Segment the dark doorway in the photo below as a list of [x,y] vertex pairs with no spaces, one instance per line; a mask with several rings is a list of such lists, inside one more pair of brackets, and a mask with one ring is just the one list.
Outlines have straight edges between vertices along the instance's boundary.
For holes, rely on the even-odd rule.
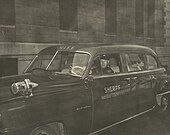
[[16,58],[0,58],[0,77],[5,76],[14,75],[18,74],[18,59]]

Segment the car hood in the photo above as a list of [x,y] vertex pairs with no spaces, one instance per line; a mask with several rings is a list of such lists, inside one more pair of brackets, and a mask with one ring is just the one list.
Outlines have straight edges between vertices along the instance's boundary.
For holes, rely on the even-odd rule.
[[[14,95],[11,91],[11,87],[13,83],[22,82],[26,79],[28,79],[33,83],[37,84],[37,87],[32,90],[33,95],[34,95],[46,92],[48,93],[51,91],[56,92],[59,90],[61,91],[65,87],[70,87],[73,85],[79,85],[82,81],[82,79],[80,77],[68,75],[61,74],[59,75],[52,74],[48,75],[34,75],[30,73],[24,73],[26,74],[3,77],[0,78],[0,103],[18,99],[18,98],[22,98],[24,97],[20,94]],[[57,88],[58,86],[59,88],[58,90]]]

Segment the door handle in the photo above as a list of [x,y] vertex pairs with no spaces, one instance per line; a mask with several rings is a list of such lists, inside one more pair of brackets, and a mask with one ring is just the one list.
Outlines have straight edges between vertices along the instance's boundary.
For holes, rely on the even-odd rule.
[[132,78],[128,77],[130,78],[124,78],[125,81],[136,80],[138,78],[136,77],[130,77]]
[[86,105],[86,106],[77,107],[76,110],[77,111],[78,111],[90,108],[91,106],[90,105]]
[[131,79],[132,78],[124,78],[124,80],[129,82]]
[[131,80],[136,80],[138,78],[136,77],[132,77]]

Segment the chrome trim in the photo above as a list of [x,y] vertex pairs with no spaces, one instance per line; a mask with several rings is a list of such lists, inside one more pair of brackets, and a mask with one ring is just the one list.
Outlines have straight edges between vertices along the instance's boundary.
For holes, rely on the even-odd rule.
[[27,67],[24,71],[25,74],[28,69],[38,56],[39,55],[36,55]]
[[7,128],[3,128],[5,129],[1,129],[0,132],[1,133],[6,133],[10,130]]
[[51,64],[58,53],[58,52],[57,50],[49,63],[46,68],[46,71],[48,69]]
[[170,91],[169,91],[159,94],[156,95],[157,104],[160,106],[161,106],[161,102],[162,96],[170,93]]
[[112,127],[122,123],[126,121],[130,120],[136,117],[144,114],[154,109],[155,107],[154,105],[153,107],[145,111],[133,116],[123,120],[119,122],[113,124],[104,128],[94,132],[93,132],[88,135],[92,135],[97,134]]
[[158,106],[161,106],[161,103],[162,95],[156,95],[156,99]]
[[78,111],[90,108],[92,107],[89,105],[85,105],[87,106],[78,107],[77,106],[76,111]]
[[8,111],[12,111],[20,109],[26,107],[26,105],[23,105],[21,106],[8,109]]
[[77,34],[78,32],[77,31],[65,30],[59,30],[59,32],[64,33],[70,33]]
[[94,76],[94,79],[102,78],[113,77],[122,76],[129,75],[133,75],[142,73],[146,73],[158,71],[162,70],[166,71],[165,70],[164,68],[157,68],[159,69],[149,70],[142,71],[134,72],[121,73],[110,75],[104,75],[98,76]]
[[0,25],[1,28],[15,28],[17,26],[13,25]]
[[46,87],[48,88],[52,88],[61,87],[66,86],[64,87],[68,86],[77,85],[80,83],[72,83],[70,84],[59,84]]
[[19,97],[15,97],[7,100],[2,101],[1,103],[5,103],[10,102],[14,100],[23,98],[23,96],[17,96]]
[[74,51],[77,53],[84,53],[90,55],[91,58],[91,54],[89,52],[83,51]]
[[167,94],[169,94],[170,92],[170,91],[165,92],[160,94],[157,94],[157,96],[161,96]]

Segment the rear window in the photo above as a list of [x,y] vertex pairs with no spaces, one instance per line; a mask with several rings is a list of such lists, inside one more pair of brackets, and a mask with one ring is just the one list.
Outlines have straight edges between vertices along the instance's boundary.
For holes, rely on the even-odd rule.
[[158,68],[158,64],[156,59],[151,55],[146,55],[147,61],[147,65],[149,70]]
[[125,54],[125,59],[128,72],[139,71],[146,70],[146,67],[144,54],[130,53],[132,54]]

